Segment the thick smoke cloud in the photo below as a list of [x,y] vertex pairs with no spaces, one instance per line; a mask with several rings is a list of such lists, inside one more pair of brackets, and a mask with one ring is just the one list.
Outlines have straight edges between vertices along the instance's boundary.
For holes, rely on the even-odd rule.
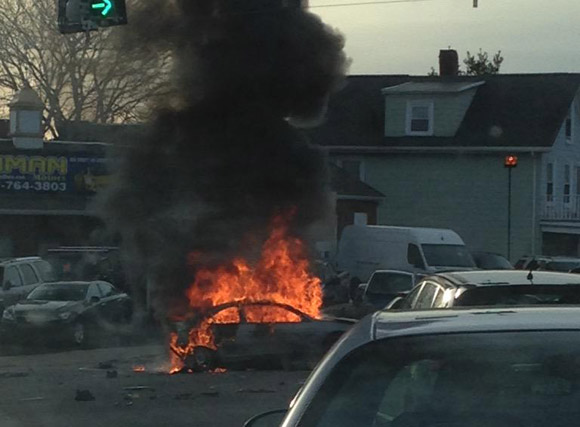
[[148,0],[136,4],[129,29],[123,35],[125,49],[151,49],[163,54],[171,51],[175,66],[172,74],[177,91],[171,108],[162,108],[142,139],[134,142],[122,165],[115,184],[104,200],[103,213],[112,228],[119,232],[133,266],[155,283],[162,307],[172,306],[183,299],[181,294],[192,278],[186,262],[188,254],[196,252],[208,267],[238,255],[252,257],[259,249],[273,215],[296,208],[292,229],[298,233],[326,213],[328,206],[324,163],[320,153],[308,146],[295,126],[319,120],[329,94],[341,84],[347,63],[343,51],[343,39],[326,26],[315,16],[300,8],[284,6],[290,0],[186,0],[174,1]]

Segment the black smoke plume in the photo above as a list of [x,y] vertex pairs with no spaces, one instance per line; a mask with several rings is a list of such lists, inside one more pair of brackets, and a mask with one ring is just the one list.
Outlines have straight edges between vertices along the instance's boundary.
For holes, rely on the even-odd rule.
[[119,233],[133,267],[154,284],[157,299],[163,309],[179,303],[193,273],[187,266],[187,255],[193,252],[200,254],[205,265],[210,266],[240,255],[251,257],[261,245],[273,216],[295,209],[291,229],[297,233],[323,216],[328,208],[324,161],[319,152],[308,145],[296,127],[319,119],[324,109],[328,95],[341,84],[347,64],[343,51],[343,39],[312,14],[287,0],[144,0],[134,5],[130,26],[123,34],[123,48],[152,50],[162,54],[171,53],[174,66],[171,74],[176,91],[170,107],[160,108],[145,137],[133,142],[121,166],[116,182],[105,198],[103,211],[107,222]]

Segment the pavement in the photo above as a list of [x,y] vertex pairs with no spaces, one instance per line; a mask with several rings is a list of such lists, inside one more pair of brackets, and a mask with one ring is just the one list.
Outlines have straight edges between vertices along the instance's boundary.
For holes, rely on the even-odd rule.
[[142,345],[138,346],[103,348],[90,350],[46,351],[41,354],[15,354],[0,356],[0,427],[81,426],[85,427],[148,426],[202,426],[221,427],[242,426],[244,421],[253,415],[272,409],[285,408],[308,375],[306,371],[235,371],[220,373],[205,373],[168,375],[167,350],[164,345]]

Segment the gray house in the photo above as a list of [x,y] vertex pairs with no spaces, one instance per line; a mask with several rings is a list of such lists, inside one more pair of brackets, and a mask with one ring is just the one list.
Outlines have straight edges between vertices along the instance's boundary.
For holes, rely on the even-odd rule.
[[[377,222],[381,224],[451,228],[459,233],[471,249],[507,254],[509,237],[512,261],[525,254],[578,254],[580,245],[580,74],[508,74],[478,77],[457,76],[419,77],[400,75],[350,76],[346,85],[331,101],[326,122],[310,134],[313,142],[325,147],[331,160],[385,195],[385,202],[379,205]],[[518,156],[518,166],[512,170],[511,203],[511,231],[508,238],[508,170],[503,166],[506,155]]]

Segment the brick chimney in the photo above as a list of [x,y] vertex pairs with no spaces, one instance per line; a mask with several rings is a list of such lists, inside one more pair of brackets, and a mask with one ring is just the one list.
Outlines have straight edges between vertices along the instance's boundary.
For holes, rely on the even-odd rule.
[[441,77],[456,76],[458,75],[459,68],[458,55],[456,50],[450,49],[440,50],[439,57],[439,74]]

